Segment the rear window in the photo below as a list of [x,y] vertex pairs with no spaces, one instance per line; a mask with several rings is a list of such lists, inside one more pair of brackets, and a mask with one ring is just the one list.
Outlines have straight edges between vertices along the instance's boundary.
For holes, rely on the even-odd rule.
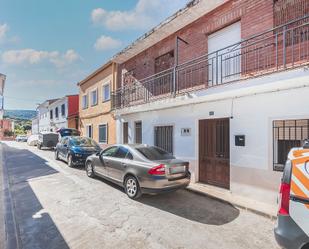
[[153,146],[149,146],[151,147],[146,147],[136,148],[136,150],[142,154],[145,157],[150,160],[161,160],[174,159],[174,156],[166,151],[157,147]]
[[64,129],[60,131],[61,137],[72,136],[79,136],[80,134],[81,133],[77,130],[69,129]]

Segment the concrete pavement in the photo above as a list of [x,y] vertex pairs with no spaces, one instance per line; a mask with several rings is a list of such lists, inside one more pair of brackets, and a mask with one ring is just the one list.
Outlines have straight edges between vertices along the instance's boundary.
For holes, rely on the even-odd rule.
[[86,176],[83,168],[68,168],[66,164],[53,159],[53,151],[40,151],[23,143],[7,142],[0,145],[4,155],[5,177],[9,179],[10,191],[14,205],[12,210],[16,221],[17,233],[21,248],[35,249],[40,248],[153,248],[240,248],[278,248],[274,239],[273,233],[274,221],[247,211],[236,208],[229,204],[184,190],[156,196],[144,196],[138,201],[130,200],[119,187],[100,179],[91,179]]

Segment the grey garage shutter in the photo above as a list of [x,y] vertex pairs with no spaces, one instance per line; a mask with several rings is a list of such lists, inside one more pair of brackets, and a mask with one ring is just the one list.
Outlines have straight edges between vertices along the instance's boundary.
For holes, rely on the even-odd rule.
[[169,152],[169,153],[173,154],[173,126],[156,126],[154,129],[154,142],[155,146],[159,147]]

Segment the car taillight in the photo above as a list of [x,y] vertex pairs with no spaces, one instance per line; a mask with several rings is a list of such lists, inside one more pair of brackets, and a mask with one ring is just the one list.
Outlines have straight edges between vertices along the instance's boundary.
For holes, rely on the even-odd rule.
[[165,175],[165,166],[164,164],[160,164],[160,165],[154,167],[149,170],[148,173],[151,175]]
[[279,214],[284,215],[289,215],[289,210],[290,192],[290,184],[286,183],[281,183],[280,190],[279,208]]

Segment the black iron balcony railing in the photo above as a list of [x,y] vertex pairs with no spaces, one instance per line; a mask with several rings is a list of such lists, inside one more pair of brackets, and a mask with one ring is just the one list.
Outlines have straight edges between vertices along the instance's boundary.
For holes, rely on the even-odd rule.
[[209,54],[207,54],[148,77],[141,80],[135,80],[133,84],[128,85],[118,89],[112,93],[112,104],[114,109],[118,109],[131,106],[148,103],[159,99],[173,97],[185,93],[213,87],[256,76],[300,66],[309,63],[309,15],[254,36],[238,43]]

